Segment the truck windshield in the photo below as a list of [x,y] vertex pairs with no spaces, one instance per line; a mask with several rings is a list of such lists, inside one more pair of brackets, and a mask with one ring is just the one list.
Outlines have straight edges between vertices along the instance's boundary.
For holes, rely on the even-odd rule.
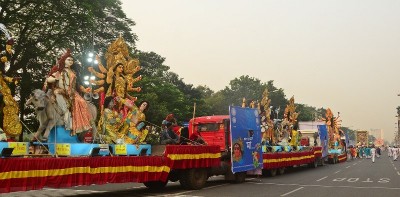
[[218,131],[219,129],[219,124],[217,123],[208,123],[206,124],[198,124],[198,131],[201,132],[214,131]]

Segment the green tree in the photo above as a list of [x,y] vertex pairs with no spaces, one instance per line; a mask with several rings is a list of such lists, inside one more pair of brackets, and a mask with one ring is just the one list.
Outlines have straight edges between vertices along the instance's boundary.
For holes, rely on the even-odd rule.
[[342,127],[340,128],[344,131],[343,132],[347,133],[349,140],[351,140],[355,141],[356,139],[356,137],[355,130],[353,130],[347,127]]
[[324,108],[320,108],[318,109],[317,110],[317,116],[318,118],[316,119],[322,120],[320,119],[325,118],[326,112],[327,110]]
[[145,77],[137,84],[142,87],[142,91],[133,96],[139,96],[139,100],[142,99],[148,100],[151,104],[151,108],[148,113],[149,120],[159,125],[168,113],[173,113],[180,123],[188,121],[192,118],[194,109],[194,103],[196,103],[196,116],[208,115],[210,107],[206,104],[205,97],[210,94],[210,89],[206,87],[200,87],[194,88],[193,85],[184,83],[182,78],[180,78],[178,74],[169,71],[169,66],[164,65],[165,59],[159,55],[153,52],[147,52],[139,51],[137,52],[142,69],[140,73]]
[[246,98],[246,103],[247,107],[252,100],[260,102],[262,98],[262,94],[267,87],[269,92],[270,92],[269,97],[271,100],[271,106],[275,109],[279,109],[278,114],[280,117],[287,103],[283,89],[278,89],[273,85],[273,81],[269,81],[266,83],[261,82],[261,80],[245,75],[247,76],[241,76],[230,81],[230,87],[226,86],[224,89],[213,94],[211,94],[211,97],[207,98],[206,102],[211,106],[212,114],[228,114],[228,107],[231,105],[242,106],[242,99]]
[[296,104],[297,106],[296,111],[299,112],[298,121],[314,121],[316,119],[317,113],[316,109],[317,108],[313,107],[303,104]]
[[209,97],[205,98],[205,101],[208,106],[210,106],[211,110],[209,115],[227,115],[228,113],[229,108],[229,104],[227,104],[225,98],[226,98],[222,91],[217,91],[219,92],[214,93]]

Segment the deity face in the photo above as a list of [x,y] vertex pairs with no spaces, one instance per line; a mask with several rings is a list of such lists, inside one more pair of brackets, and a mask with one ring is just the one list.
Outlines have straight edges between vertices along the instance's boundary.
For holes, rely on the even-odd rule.
[[142,112],[147,108],[148,104],[147,102],[143,102],[139,107],[139,110]]
[[240,145],[236,143],[236,145],[235,143],[233,148],[234,156],[234,157],[238,159],[240,159],[242,155],[241,156],[241,152]]
[[69,57],[65,59],[65,66],[66,68],[70,68],[73,64],[74,62],[72,57]]
[[112,100],[111,100],[108,105],[107,107],[110,109],[112,109],[115,105],[114,101]]
[[122,73],[124,68],[122,64],[121,64],[117,66],[116,71],[118,73]]

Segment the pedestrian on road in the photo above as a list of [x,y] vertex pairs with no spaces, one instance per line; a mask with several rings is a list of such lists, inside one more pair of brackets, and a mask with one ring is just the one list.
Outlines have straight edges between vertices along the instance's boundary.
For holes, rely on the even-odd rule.
[[357,150],[354,146],[352,150],[351,149],[352,158],[355,159],[357,158]]
[[379,146],[376,148],[376,152],[377,154],[376,153],[377,158],[379,158],[381,154],[381,148]]
[[388,148],[388,157],[392,157],[392,147],[390,145]]
[[370,150],[370,146],[368,146],[364,149],[364,153],[366,156],[366,158],[370,158],[371,156]]
[[363,158],[364,148],[363,146],[359,148],[359,155],[361,159]]
[[392,153],[393,161],[397,161],[398,154],[398,150],[397,146],[393,146],[395,147],[391,148]]
[[372,145],[370,150],[372,162],[374,163],[375,161],[376,150],[374,145]]

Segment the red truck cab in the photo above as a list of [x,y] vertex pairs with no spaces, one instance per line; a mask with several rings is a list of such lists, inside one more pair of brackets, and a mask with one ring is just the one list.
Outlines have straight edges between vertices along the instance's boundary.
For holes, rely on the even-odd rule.
[[208,145],[216,145],[220,147],[221,151],[227,151],[230,146],[230,132],[229,115],[217,115],[215,116],[209,116],[197,117],[189,121],[189,136],[197,133],[197,134],[201,136]]

